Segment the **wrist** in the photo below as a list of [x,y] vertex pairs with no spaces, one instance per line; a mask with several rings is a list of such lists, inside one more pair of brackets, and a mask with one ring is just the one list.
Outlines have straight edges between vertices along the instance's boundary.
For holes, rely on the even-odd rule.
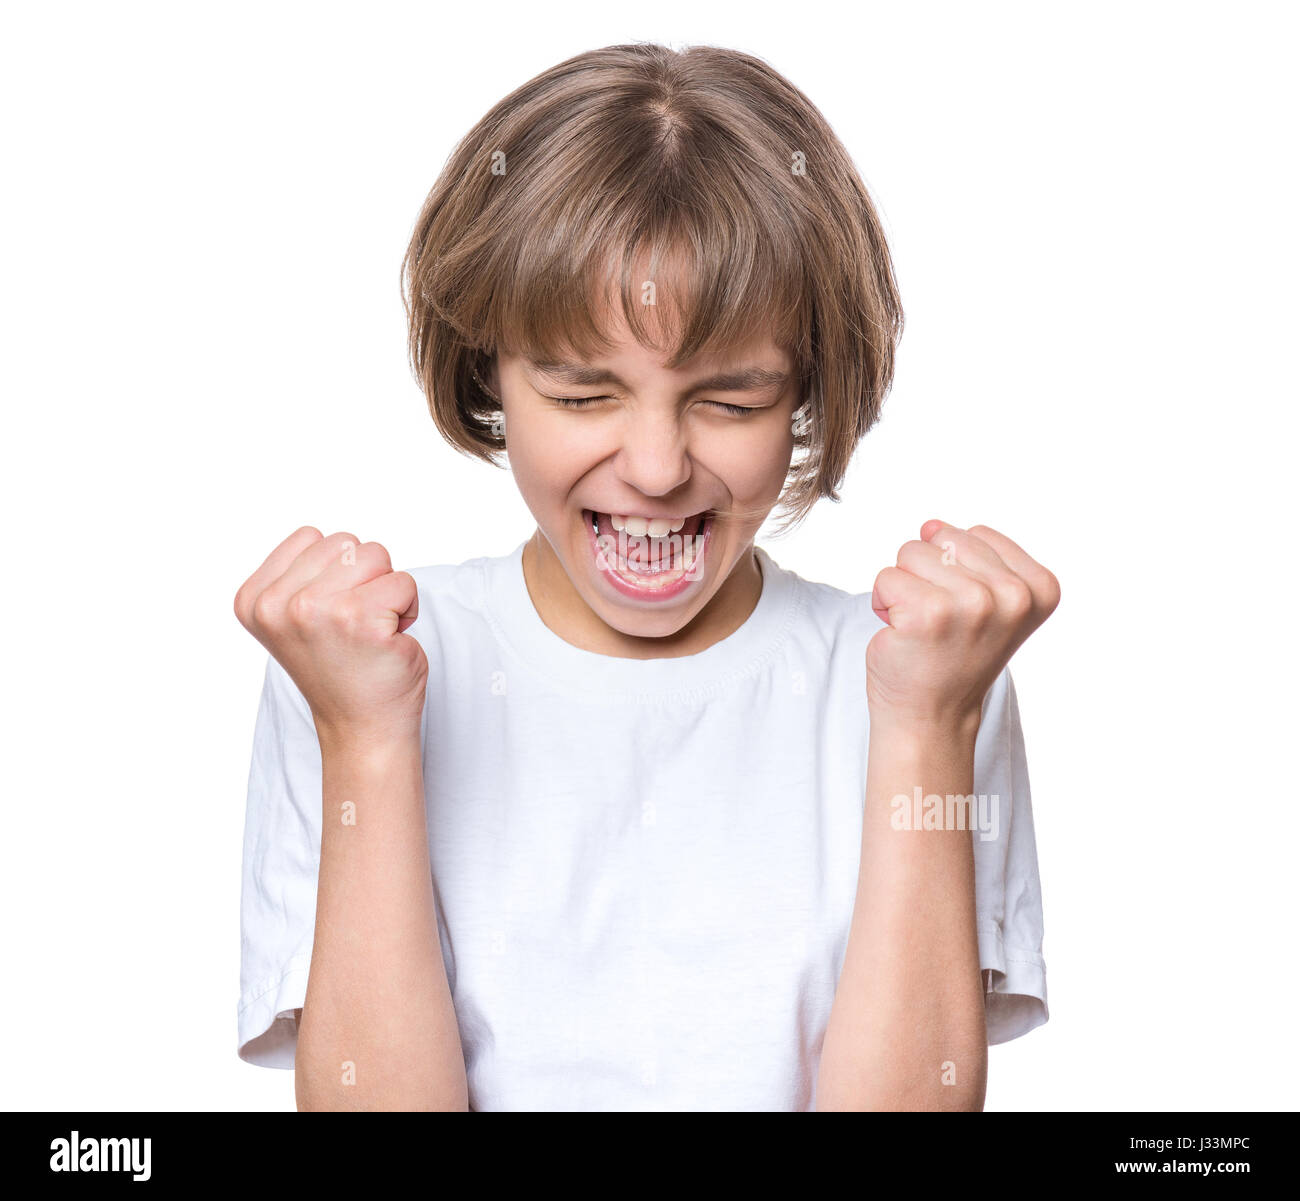
[[938,747],[973,750],[978,734],[981,718],[980,710],[957,713],[926,715],[891,712],[869,712],[869,732],[872,740],[880,739],[899,749],[911,749],[921,752]]
[[359,765],[383,767],[414,755],[418,757],[421,749],[419,725],[365,726],[350,724],[335,724],[317,719],[315,723],[322,756],[336,762],[345,761]]

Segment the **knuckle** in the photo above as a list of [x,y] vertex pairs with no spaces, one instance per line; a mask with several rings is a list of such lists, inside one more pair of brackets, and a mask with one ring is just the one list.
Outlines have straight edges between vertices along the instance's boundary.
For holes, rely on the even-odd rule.
[[286,614],[289,620],[298,627],[303,628],[310,626],[314,623],[318,612],[317,605],[314,597],[304,591],[299,591],[290,598],[286,606]]
[[912,540],[905,543],[900,549],[896,560],[899,566],[902,566],[905,560],[913,559],[927,544],[919,540]]
[[978,583],[963,592],[962,607],[963,614],[975,622],[981,624],[985,623],[993,617],[997,610],[997,603],[993,594],[988,587]]
[[1060,582],[1049,569],[1041,568],[1042,578],[1041,582],[1044,595],[1049,612],[1055,609],[1059,603],[1062,595]]
[[355,636],[363,625],[363,616],[360,605],[351,594],[346,593],[338,596],[330,606],[330,619],[335,628],[343,634],[349,637]]
[[372,541],[362,544],[359,548],[360,553],[364,555],[367,566],[378,567],[386,571],[391,571],[391,559],[388,552],[384,546],[377,542]]
[[325,540],[330,546],[332,550],[346,554],[350,552],[354,554],[360,545],[360,541],[356,536],[346,532],[336,532]]
[[935,597],[924,602],[919,613],[919,618],[922,628],[932,633],[941,633],[947,630],[950,624],[952,614],[951,605],[946,597]]
[[1033,595],[1028,585],[1016,576],[1000,583],[998,596],[1000,604],[1017,619],[1027,616],[1033,609]]
[[264,628],[268,628],[274,624],[277,616],[277,607],[276,598],[268,588],[260,593],[254,600],[250,609],[250,614],[255,624]]

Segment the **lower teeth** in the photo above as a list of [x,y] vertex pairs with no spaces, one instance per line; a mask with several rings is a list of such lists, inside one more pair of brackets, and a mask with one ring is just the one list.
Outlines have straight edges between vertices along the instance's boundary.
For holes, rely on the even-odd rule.
[[621,566],[628,571],[641,576],[656,576],[682,569],[684,565],[679,554],[675,556],[670,550],[657,560],[653,559],[643,562],[632,562],[620,556],[619,561]]
[[[699,532],[692,536],[696,541],[696,548],[688,549],[684,541],[676,548],[671,543],[662,548],[659,554],[648,553],[646,561],[631,563],[622,553],[616,554],[616,564],[619,574],[636,580],[657,579],[664,576],[689,574],[699,557],[698,545],[703,536],[704,528],[703,524]],[[592,524],[598,540],[601,536],[598,516],[592,513]]]

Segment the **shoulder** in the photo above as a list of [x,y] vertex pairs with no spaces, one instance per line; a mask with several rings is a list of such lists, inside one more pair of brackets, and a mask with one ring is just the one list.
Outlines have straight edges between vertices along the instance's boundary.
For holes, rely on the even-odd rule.
[[453,563],[434,564],[404,568],[415,580],[422,601],[449,608],[461,607],[471,609],[481,608],[484,592],[492,575],[500,570],[515,553],[498,556],[480,556]]
[[824,582],[807,578],[790,569],[780,567],[765,550],[765,566],[769,564],[782,575],[798,598],[799,624],[807,633],[833,643],[847,637],[857,641],[868,638],[885,624],[872,609],[872,592],[859,593]]
[[522,544],[506,554],[480,556],[453,563],[432,564],[406,569],[416,583],[419,602],[419,616],[409,632],[423,642],[427,651],[434,640],[444,643],[460,641],[478,642],[491,636],[492,628],[489,612],[495,595],[508,588],[512,571],[517,573]]

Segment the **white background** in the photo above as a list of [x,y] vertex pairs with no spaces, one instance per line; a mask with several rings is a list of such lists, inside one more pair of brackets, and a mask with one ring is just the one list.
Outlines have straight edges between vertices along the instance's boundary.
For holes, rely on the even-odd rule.
[[541,70],[584,49],[633,40],[726,45],[762,56],[818,104],[857,162],[887,222],[908,317],[895,390],[842,492],[786,540],[760,539],[782,566],[860,592],[928,517],[1001,528],[1054,570],[1064,586],[1061,608],[1013,660],[1029,753],[1045,907],[1050,1023],[990,1053],[988,1108],[1280,1108],[1294,1105],[1296,774],[1294,747],[1297,234],[1294,26],[1282,5],[738,4],[514,5],[155,4],[11,6],[0,40],[3,155],[4,685],[4,1108],[292,1108],[292,1076],[237,1060],[238,898],[244,791],[264,654],[231,615],[233,591],[279,539],[304,522],[385,542],[400,568],[508,552],[533,528],[508,474],[460,457],[438,439],[406,364],[398,266],[419,206],[455,142],[492,103]]

